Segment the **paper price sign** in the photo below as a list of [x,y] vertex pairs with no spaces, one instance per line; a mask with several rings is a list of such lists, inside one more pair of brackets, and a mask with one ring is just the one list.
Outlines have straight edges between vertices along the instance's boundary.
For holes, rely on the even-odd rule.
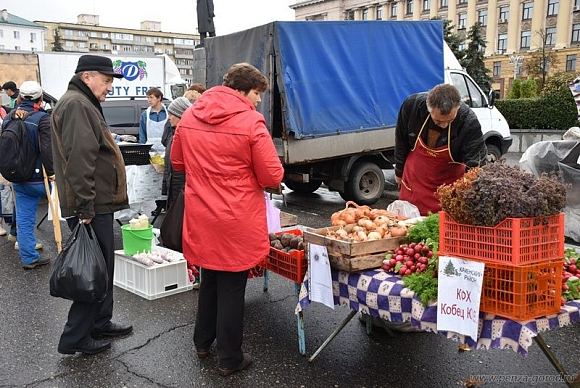
[[446,256],[439,256],[438,286],[437,325],[437,330],[450,331],[466,335],[477,341],[478,334],[479,310],[484,270],[484,263],[472,261]]

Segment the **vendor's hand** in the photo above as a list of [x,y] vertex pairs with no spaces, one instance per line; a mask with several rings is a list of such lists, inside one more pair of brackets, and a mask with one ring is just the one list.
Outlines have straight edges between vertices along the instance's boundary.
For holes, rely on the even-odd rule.
[[86,225],[86,224],[90,224],[93,218],[89,218],[87,219],[81,219],[81,222]]
[[395,175],[395,180],[396,184],[400,187],[402,180],[402,178]]
[[278,186],[274,187],[266,187],[265,190],[267,193],[276,194],[282,194],[284,188],[283,187],[281,183]]
[[55,175],[52,175],[48,177],[48,180],[51,182],[55,182]]

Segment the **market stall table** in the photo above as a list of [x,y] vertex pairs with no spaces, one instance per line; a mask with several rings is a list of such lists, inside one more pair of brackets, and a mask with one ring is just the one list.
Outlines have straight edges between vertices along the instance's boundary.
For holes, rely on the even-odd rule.
[[[563,306],[560,313],[527,321],[519,322],[491,314],[480,313],[477,342],[467,336],[453,332],[437,331],[437,306],[436,301],[425,307],[414,292],[405,287],[400,276],[377,269],[354,273],[339,271],[333,268],[331,272],[334,304],[347,307],[352,310],[345,320],[311,357],[310,362],[323,349],[358,312],[363,312],[371,316],[394,322],[410,321],[413,326],[425,331],[435,332],[448,338],[478,349],[509,348],[525,357],[533,341],[537,342],[556,369],[561,373],[567,374],[538,333],[576,323],[580,320],[580,300],[570,301]],[[296,313],[301,315],[303,309],[311,303],[308,291],[308,274],[301,287]],[[299,336],[302,335],[299,327]]]

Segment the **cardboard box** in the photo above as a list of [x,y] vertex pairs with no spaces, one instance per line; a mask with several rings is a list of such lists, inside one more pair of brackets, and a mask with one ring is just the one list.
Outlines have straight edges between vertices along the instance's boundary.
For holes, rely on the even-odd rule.
[[136,261],[129,256],[125,255],[122,249],[115,251],[115,267],[113,284],[146,299],[152,300],[193,289],[193,283],[190,282],[187,270],[187,263],[181,253],[164,248],[155,246],[152,252],[169,252],[181,258],[179,261],[168,263],[159,264],[149,267]]
[[337,269],[348,272],[355,272],[373,268],[377,268],[381,266],[387,252],[395,250],[399,245],[408,242],[407,237],[398,237],[362,242],[353,242],[333,239],[325,236],[331,231],[337,230],[339,226],[316,229],[307,229],[304,233],[304,242],[309,243],[326,246],[328,253],[331,266]]

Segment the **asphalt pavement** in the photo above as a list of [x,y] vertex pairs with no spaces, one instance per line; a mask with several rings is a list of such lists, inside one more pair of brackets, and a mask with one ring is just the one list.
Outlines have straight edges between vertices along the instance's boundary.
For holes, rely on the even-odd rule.
[[[197,308],[197,291],[193,290],[151,301],[116,287],[114,291],[114,321],[134,324],[134,333],[114,340],[111,349],[94,356],[64,356],[57,352],[58,341],[71,302],[49,296],[48,283],[51,267],[47,266],[26,271],[22,268],[16,251],[6,237],[0,237],[0,257],[3,262],[0,280],[0,387],[272,387],[452,387],[465,386],[470,376],[479,374],[518,377],[547,376],[553,380],[557,380],[557,372],[535,343],[525,359],[510,349],[475,350],[460,352],[458,343],[433,333],[396,333],[391,337],[381,329],[376,329],[367,337],[364,325],[354,318],[327,348],[310,364],[307,359],[350,312],[347,308],[337,306],[333,309],[314,303],[304,310],[307,357],[302,356],[298,350],[295,313],[296,300],[294,283],[271,273],[268,290],[264,291],[263,277],[249,280],[246,295],[246,314],[244,334],[244,350],[252,354],[254,362],[249,369],[226,378],[218,376],[216,356],[202,361],[197,359],[192,339]],[[312,227],[322,227],[328,225],[331,214],[345,206],[339,195],[322,188],[311,195],[299,196],[289,191],[285,192],[286,207],[281,196],[274,196],[275,205],[285,211],[297,215],[300,224]],[[568,371],[575,376],[580,370],[580,359],[577,355],[580,344],[579,325],[574,325],[548,332],[542,335]],[[37,237],[46,246],[41,255],[55,259],[56,251],[51,222],[44,221],[37,230]],[[386,207],[392,200],[392,189],[374,207]],[[517,387],[530,386],[529,379],[527,383],[486,384],[485,386]],[[121,228],[115,225],[115,247],[122,249]],[[537,383],[541,387],[565,387],[564,383]],[[46,212],[46,203],[39,208],[39,220]],[[239,230],[223,232],[226,239],[228,233],[243,233],[243,226]],[[65,240],[68,232],[62,222]]]

